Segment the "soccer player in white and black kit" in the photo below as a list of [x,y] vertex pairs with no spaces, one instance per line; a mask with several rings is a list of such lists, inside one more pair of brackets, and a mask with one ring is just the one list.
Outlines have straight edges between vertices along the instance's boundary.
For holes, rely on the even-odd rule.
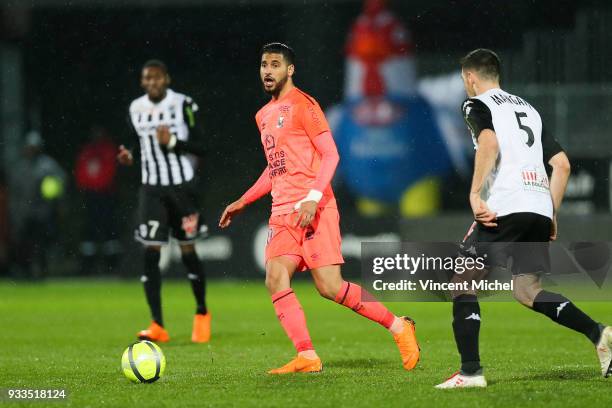
[[[141,74],[141,85],[146,94],[134,100],[129,107],[129,123],[138,142],[142,176],[142,184],[139,194],[139,215],[138,226],[135,232],[135,239],[144,245],[144,273],[141,278],[153,321],[148,328],[139,332],[137,337],[163,343],[170,339],[163,322],[161,300],[160,247],[168,243],[170,236],[176,238],[180,244],[183,263],[187,270],[196,302],[196,312],[193,323],[192,341],[200,343],[210,341],[210,314],[207,310],[205,299],[205,277],[203,267],[195,252],[195,240],[206,232],[198,206],[194,183],[194,169],[190,155],[202,156],[204,152],[202,133],[197,118],[198,106],[190,97],[169,89],[170,79],[166,65],[158,60],[150,60],[144,64]],[[121,145],[118,157],[120,164],[129,165],[133,164],[133,154],[131,150]]]
[[[474,255],[484,248],[495,248],[495,252],[502,252],[506,260],[512,255],[513,295],[521,304],[548,317],[556,323],[582,333],[595,345],[604,378],[612,375],[612,327],[606,327],[594,321],[565,297],[542,289],[539,276],[550,267],[548,242],[557,238],[556,214],[560,206],[570,173],[570,163],[565,153],[555,139],[545,131],[539,113],[525,100],[500,89],[500,60],[494,52],[486,49],[477,49],[466,55],[461,61],[463,79],[468,98],[461,107],[476,149],[475,166],[469,199],[475,220],[462,245],[463,250]],[[455,340],[461,357],[461,370],[435,388],[483,387],[487,385],[480,363],[478,339],[480,327],[480,310],[475,292],[454,292],[453,297],[453,328]],[[546,165],[553,167],[549,182]],[[529,242],[527,252],[518,249],[524,246],[523,242]],[[504,259],[495,257],[503,263]]]

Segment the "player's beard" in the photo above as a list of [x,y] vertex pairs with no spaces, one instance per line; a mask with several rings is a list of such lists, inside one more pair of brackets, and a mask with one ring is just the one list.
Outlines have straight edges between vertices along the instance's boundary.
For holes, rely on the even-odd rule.
[[269,95],[277,97],[286,84],[288,80],[288,75],[285,75],[284,77],[277,81],[274,87],[269,89],[265,88],[265,83],[261,84],[263,85],[264,92],[265,92]]
[[166,90],[165,88],[162,88],[158,89],[154,89],[149,91],[148,89],[147,93],[148,95],[150,100],[157,103],[158,102],[164,99],[164,98],[166,94]]

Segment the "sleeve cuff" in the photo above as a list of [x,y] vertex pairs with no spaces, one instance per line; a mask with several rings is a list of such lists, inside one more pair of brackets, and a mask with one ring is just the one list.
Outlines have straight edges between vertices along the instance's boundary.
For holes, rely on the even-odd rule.
[[316,201],[314,202],[319,203],[323,196],[323,193],[317,190],[313,189],[311,189],[305,198],[299,201],[294,205],[294,210],[298,210],[303,202],[312,201]]
[[313,189],[311,189],[308,194],[303,201],[314,201],[318,203],[322,198],[323,194],[323,193],[317,190]]

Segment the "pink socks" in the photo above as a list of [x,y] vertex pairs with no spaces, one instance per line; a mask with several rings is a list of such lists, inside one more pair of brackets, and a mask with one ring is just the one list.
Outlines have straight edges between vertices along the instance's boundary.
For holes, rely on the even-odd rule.
[[383,304],[379,302],[368,292],[363,289],[357,284],[344,281],[343,285],[335,298],[336,302],[345,306],[351,309],[357,313],[371,320],[377,322],[389,330],[395,319],[395,315],[388,310]]
[[312,343],[307,327],[304,313],[300,304],[295,294],[292,289],[288,289],[278,292],[271,296],[274,307],[278,318],[287,335],[292,341],[298,353],[300,352],[314,349]]

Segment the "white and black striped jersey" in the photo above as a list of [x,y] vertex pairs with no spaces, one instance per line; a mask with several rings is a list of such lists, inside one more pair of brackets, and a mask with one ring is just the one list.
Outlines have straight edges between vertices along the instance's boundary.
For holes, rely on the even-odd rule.
[[523,212],[535,213],[551,218],[553,214],[553,207],[546,167],[551,157],[562,151],[560,144],[544,130],[541,117],[537,110],[523,99],[496,88],[475,97],[467,99],[462,106],[463,115],[470,131],[476,150],[478,146],[478,138],[483,129],[490,129],[495,132],[499,146],[499,155],[494,169],[487,180],[483,194],[489,208],[499,216]]
[[[194,167],[187,154],[202,155],[201,140],[192,140],[202,136],[196,126],[195,114],[198,110],[198,106],[189,96],[167,89],[165,98],[155,104],[146,94],[134,100],[129,107],[129,121],[139,140],[142,180],[142,184],[156,186],[167,186],[178,185],[190,181],[194,178]],[[157,142],[156,129],[160,126],[167,126],[171,134],[176,137],[177,142],[173,149],[162,146]]]

